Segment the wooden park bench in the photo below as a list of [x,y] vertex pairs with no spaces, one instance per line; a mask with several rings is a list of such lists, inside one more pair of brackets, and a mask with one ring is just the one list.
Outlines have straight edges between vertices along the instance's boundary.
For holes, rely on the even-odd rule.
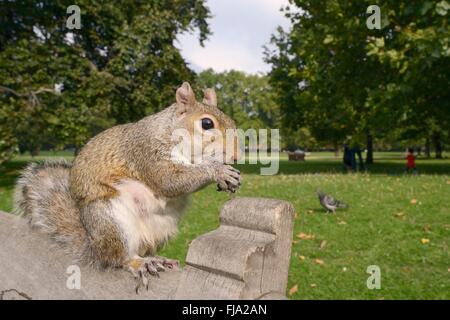
[[220,214],[220,225],[218,229],[199,236],[190,244],[184,268],[162,272],[160,278],[153,277],[148,290],[142,289],[136,295],[134,279],[129,272],[121,269],[107,270],[97,270],[88,266],[79,266],[81,276],[79,289],[67,285],[73,263],[72,258],[65,253],[63,249],[37,230],[31,229],[26,218],[0,212],[0,299],[286,299],[285,295],[291,251],[294,210],[291,204],[284,201],[261,198],[235,198],[225,203]]

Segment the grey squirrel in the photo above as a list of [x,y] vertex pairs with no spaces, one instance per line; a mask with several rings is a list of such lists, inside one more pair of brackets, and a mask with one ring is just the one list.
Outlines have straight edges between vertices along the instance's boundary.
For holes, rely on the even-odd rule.
[[[187,82],[176,90],[176,103],[157,113],[146,117],[137,122],[113,127],[104,131],[93,138],[82,148],[72,164],[63,160],[48,162],[41,164],[32,163],[23,172],[17,182],[15,190],[15,212],[29,216],[31,225],[47,233],[80,261],[103,267],[117,267],[129,269],[138,281],[136,292],[142,284],[148,287],[149,275],[155,275],[167,268],[177,267],[177,261],[155,256],[156,250],[176,233],[178,222],[187,206],[189,195],[210,183],[217,182],[219,190],[235,192],[241,184],[240,172],[230,165],[240,156],[236,137],[232,152],[224,152],[224,139],[219,139],[218,135],[225,136],[226,129],[236,129],[235,123],[218,108],[216,94],[213,89],[205,89],[203,102],[197,102],[193,91]],[[195,133],[203,133],[201,155],[205,159],[199,163],[185,163],[171,158],[176,141],[171,137],[175,129],[186,129],[193,137]],[[192,158],[199,156],[193,153]]]

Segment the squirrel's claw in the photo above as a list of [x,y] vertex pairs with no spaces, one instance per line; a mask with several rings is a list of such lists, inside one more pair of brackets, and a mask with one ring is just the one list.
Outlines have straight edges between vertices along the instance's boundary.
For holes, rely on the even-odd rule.
[[137,295],[139,293],[139,289],[143,286],[148,290],[149,280],[149,276],[160,277],[159,272],[163,272],[167,269],[174,269],[179,267],[179,262],[175,260],[169,259],[162,257],[155,256],[153,257],[137,257],[129,261],[128,264],[129,269],[135,278],[137,283],[135,289]]
[[240,171],[236,169],[229,165],[225,165],[220,168],[220,169],[218,173],[218,177],[217,182],[218,191],[228,191],[232,193],[235,193],[239,188],[241,184],[242,178],[240,174]]

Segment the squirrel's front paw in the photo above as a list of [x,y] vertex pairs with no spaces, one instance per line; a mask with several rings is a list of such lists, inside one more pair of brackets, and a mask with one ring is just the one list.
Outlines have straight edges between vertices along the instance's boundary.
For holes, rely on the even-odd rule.
[[128,267],[131,272],[135,278],[137,282],[135,290],[137,294],[141,286],[145,286],[148,291],[149,279],[149,275],[159,277],[159,272],[165,271],[167,269],[175,269],[179,267],[179,262],[175,260],[168,259],[163,257],[153,256],[155,257],[136,257],[132,259],[128,262]]
[[219,168],[217,175],[217,183],[218,191],[229,191],[233,193],[237,191],[241,184],[242,178],[240,174],[240,171],[234,168],[230,165],[224,165]]

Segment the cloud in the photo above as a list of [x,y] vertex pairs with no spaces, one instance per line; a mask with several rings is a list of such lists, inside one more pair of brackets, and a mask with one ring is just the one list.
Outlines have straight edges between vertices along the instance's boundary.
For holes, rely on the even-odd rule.
[[233,47],[221,45],[220,43],[215,46],[208,47],[207,49],[195,48],[190,52],[188,60],[191,60],[198,68],[202,69],[212,68],[217,71],[223,71],[229,69],[235,69],[253,73],[260,71],[261,66],[259,61],[253,57],[251,51],[238,46]]
[[210,20],[210,26],[213,34],[202,49],[198,42],[197,34],[183,34],[178,37],[178,44],[183,55],[196,71],[211,68],[219,72],[225,70],[234,69],[252,73],[269,71],[270,67],[263,60],[263,45],[269,43],[271,35],[275,32],[277,26],[281,25],[285,28],[290,24],[279,10],[281,6],[288,4],[288,0],[247,0],[243,1],[233,0],[228,1],[218,0],[209,0],[208,4],[214,17]]

